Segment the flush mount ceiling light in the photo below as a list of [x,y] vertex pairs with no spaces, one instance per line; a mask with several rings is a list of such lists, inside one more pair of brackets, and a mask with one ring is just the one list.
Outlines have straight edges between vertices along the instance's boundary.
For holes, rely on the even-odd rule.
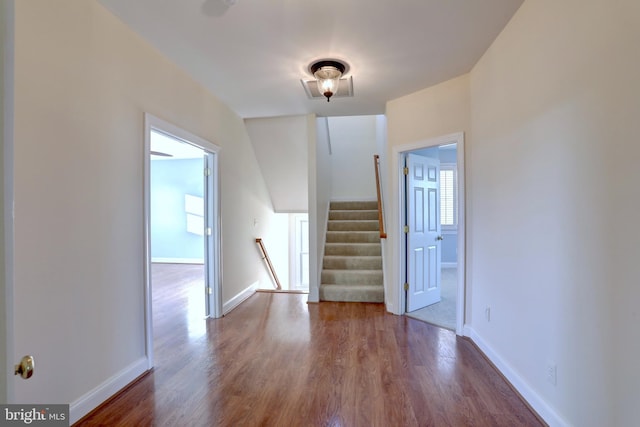
[[[352,79],[341,78],[349,71],[349,66],[344,62],[333,59],[325,59],[312,62],[307,70],[315,77],[316,81],[301,81],[307,93],[310,98],[326,97],[328,103],[332,96],[352,96]],[[313,82],[317,87],[317,91],[312,88]]]

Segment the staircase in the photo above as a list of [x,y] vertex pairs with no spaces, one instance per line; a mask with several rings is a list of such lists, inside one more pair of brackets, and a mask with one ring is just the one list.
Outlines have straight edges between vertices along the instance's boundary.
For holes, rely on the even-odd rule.
[[323,269],[321,273],[320,296],[321,301],[374,302],[379,303],[384,302],[383,276],[379,224],[378,219],[377,202],[342,202],[331,202],[323,263]]

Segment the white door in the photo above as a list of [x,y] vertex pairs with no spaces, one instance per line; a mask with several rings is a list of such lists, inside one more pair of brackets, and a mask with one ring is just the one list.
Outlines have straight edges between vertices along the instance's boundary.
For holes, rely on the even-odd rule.
[[406,277],[408,285],[407,296],[407,311],[410,312],[441,301],[441,228],[439,214],[439,160],[408,153],[406,160],[406,198],[407,202],[406,213],[406,222],[408,229],[406,235],[407,251],[406,256],[407,270]]

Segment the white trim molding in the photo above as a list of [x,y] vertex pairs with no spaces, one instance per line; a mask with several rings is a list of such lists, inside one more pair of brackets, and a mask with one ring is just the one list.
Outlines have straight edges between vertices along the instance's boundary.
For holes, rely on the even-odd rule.
[[223,309],[223,315],[226,315],[241,304],[243,302],[256,293],[259,283],[255,281],[254,283],[239,293],[224,304]]
[[114,375],[92,390],[70,404],[70,425],[75,423],[91,411],[96,408],[139,377],[147,371],[147,357],[141,357],[124,369]]
[[495,367],[518,392],[522,397],[541,418],[550,426],[565,427],[569,427],[569,424],[552,408],[547,403],[499,354],[469,325],[465,325],[464,329],[465,335],[469,337],[472,341],[491,362]]

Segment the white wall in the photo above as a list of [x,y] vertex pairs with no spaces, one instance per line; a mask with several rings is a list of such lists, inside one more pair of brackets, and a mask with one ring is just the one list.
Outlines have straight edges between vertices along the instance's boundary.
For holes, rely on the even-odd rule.
[[[640,227],[636,219],[639,208],[640,148],[635,142],[639,133],[639,57],[635,54],[640,36],[640,3],[632,0],[609,2],[604,0],[555,2],[550,0],[526,1],[502,34],[468,75],[387,103],[390,147],[458,131],[465,131],[467,175],[467,331],[551,425],[633,425],[639,417],[640,343],[638,304],[640,271],[635,247],[640,239]],[[547,365],[557,363],[557,386],[546,381]],[[491,323],[484,320],[486,307],[491,306]]]
[[[640,415],[639,325],[640,269],[637,259],[640,225],[637,220],[640,207],[640,147],[637,143],[640,112],[640,58],[637,54],[640,37],[640,3],[635,0],[609,1],[604,0],[580,1],[527,0],[471,73],[471,108],[473,139],[468,175],[471,213],[468,217],[471,266],[467,276],[473,293],[473,329],[482,342],[507,364],[532,393],[528,396],[542,400],[538,406],[553,425],[565,423],[576,426],[635,425]],[[557,363],[557,386],[546,381],[545,371],[548,363]],[[491,323],[483,321],[485,307],[491,306]]]
[[[461,76],[397,99],[388,102],[386,106],[386,112],[388,127],[389,148],[399,145],[403,145],[464,131],[468,133],[470,129],[469,90],[469,74]],[[468,134],[464,137],[468,141]]]
[[91,391],[104,391],[110,380],[137,374],[140,360],[144,360],[143,235],[143,118],[146,111],[221,146],[220,163],[223,270],[223,303],[260,280],[269,280],[256,248],[255,235],[264,234],[273,218],[269,196],[242,120],[93,0],[16,1],[15,136],[15,355],[34,354],[39,369],[31,380],[16,382],[15,400],[21,402],[68,402],[79,417]]
[[319,302],[319,294],[320,277],[322,266],[328,214],[328,209],[332,192],[332,175],[331,156],[329,148],[329,139],[327,118],[316,118],[309,116],[309,129],[313,131],[309,140],[309,258],[310,262],[309,269],[309,302]]
[[[385,268],[386,280],[385,295],[387,310],[393,313],[402,313],[400,291],[403,282],[400,258],[396,250],[399,246],[400,232],[400,208],[398,200],[392,196],[398,193],[399,177],[392,172],[397,169],[397,164],[394,165],[394,153],[401,147],[418,145],[431,139],[461,132],[465,132],[465,141],[470,141],[469,132],[471,125],[469,110],[469,75],[464,75],[440,84],[388,102],[386,106],[388,145],[386,161],[388,168],[388,178],[384,187],[384,192],[387,196],[385,207],[387,214],[387,237],[385,247]],[[466,300],[466,307],[470,306],[471,295],[467,291]]]
[[373,155],[378,152],[377,139],[377,115],[363,116],[332,117],[328,118],[332,152],[332,200],[376,200],[375,172],[373,162]]
[[[387,120],[385,115],[378,115],[376,118],[376,152],[379,156],[380,170],[380,180],[382,185],[387,182],[388,176],[387,153],[388,146],[387,137]],[[383,205],[387,199],[387,195],[382,191]]]
[[275,212],[307,212],[308,206],[308,132],[306,116],[288,116],[284,117],[244,119],[264,178],[267,184]]

